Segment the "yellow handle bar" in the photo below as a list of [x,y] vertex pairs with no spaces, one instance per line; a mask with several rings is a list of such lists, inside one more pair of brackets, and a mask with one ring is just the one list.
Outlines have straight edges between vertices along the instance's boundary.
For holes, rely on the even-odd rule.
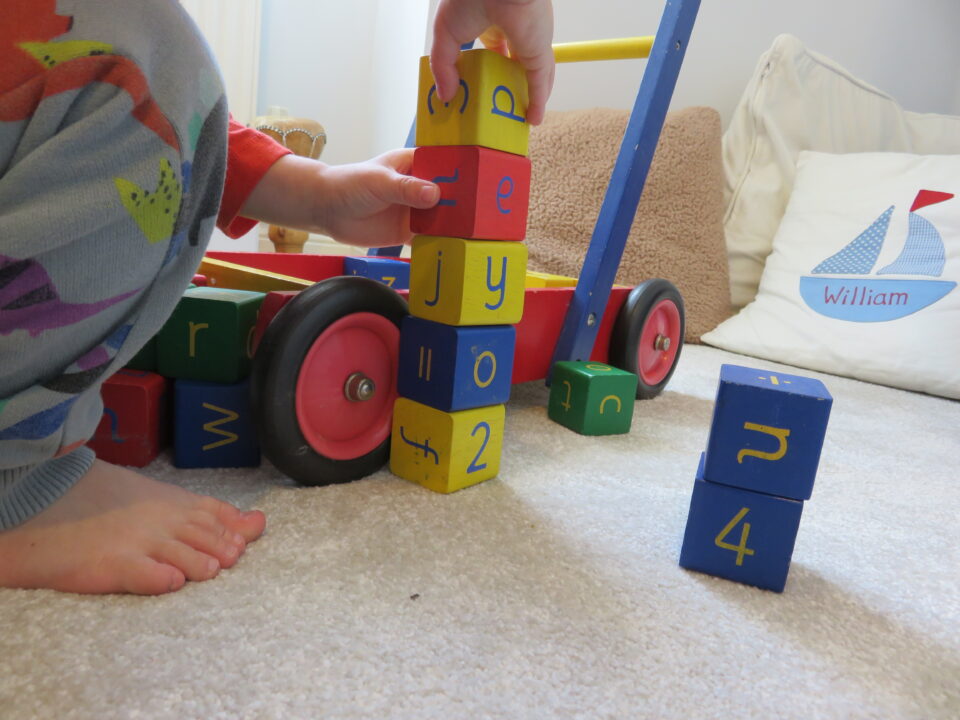
[[556,63],[641,58],[648,58],[655,36],[642,36],[638,37],[554,44],[553,49]]

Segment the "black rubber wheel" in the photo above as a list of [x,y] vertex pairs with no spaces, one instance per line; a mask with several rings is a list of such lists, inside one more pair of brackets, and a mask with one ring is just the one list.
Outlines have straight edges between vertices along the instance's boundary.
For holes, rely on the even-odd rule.
[[382,467],[388,460],[393,402],[396,397],[397,360],[400,323],[407,313],[407,302],[385,284],[361,277],[335,277],[317,283],[291,299],[269,324],[253,359],[251,378],[251,401],[262,453],[277,468],[300,484],[315,486],[346,482],[367,476]]
[[659,395],[674,372],[683,344],[685,324],[684,304],[679,290],[667,280],[657,278],[644,281],[631,291],[617,317],[612,332],[609,351],[609,364],[638,375],[637,399],[649,399]]

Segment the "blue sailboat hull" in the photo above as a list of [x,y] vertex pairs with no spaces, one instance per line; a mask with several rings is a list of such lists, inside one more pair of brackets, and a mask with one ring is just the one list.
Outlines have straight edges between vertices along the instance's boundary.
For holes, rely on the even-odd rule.
[[872,279],[849,277],[836,278],[801,276],[799,286],[801,295],[809,307],[820,314],[835,319],[858,322],[883,322],[905,317],[938,301],[956,287],[957,282],[934,280]]

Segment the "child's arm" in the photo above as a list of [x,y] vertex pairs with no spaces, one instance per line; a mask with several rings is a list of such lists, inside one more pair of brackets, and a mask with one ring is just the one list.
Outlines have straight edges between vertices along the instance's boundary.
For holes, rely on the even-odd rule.
[[328,235],[343,243],[368,247],[392,246],[409,242],[412,236],[409,227],[409,211],[411,207],[425,209],[434,206],[439,199],[439,188],[433,183],[407,175],[411,166],[413,149],[391,151],[366,162],[335,166],[290,154],[277,159],[250,193],[240,211],[240,215],[272,224]]
[[437,85],[437,96],[444,101],[450,101],[458,89],[459,75],[455,64],[461,45],[479,37],[486,47],[511,56],[520,62],[527,71],[529,94],[527,121],[534,126],[543,120],[546,103],[553,86],[555,65],[552,47],[553,25],[552,5],[550,0],[440,0],[435,18],[431,58],[431,66]]

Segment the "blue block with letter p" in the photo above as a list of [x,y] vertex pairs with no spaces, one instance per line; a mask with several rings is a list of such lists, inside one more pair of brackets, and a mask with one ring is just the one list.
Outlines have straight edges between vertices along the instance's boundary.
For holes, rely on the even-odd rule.
[[798,500],[807,500],[811,496],[833,399],[821,381],[810,378],[726,364],[721,369],[712,425],[706,453],[704,476],[708,481]]
[[446,412],[507,403],[510,394],[516,330],[509,325],[473,326],[451,326],[408,315],[402,322],[399,356],[398,391],[400,395]]

